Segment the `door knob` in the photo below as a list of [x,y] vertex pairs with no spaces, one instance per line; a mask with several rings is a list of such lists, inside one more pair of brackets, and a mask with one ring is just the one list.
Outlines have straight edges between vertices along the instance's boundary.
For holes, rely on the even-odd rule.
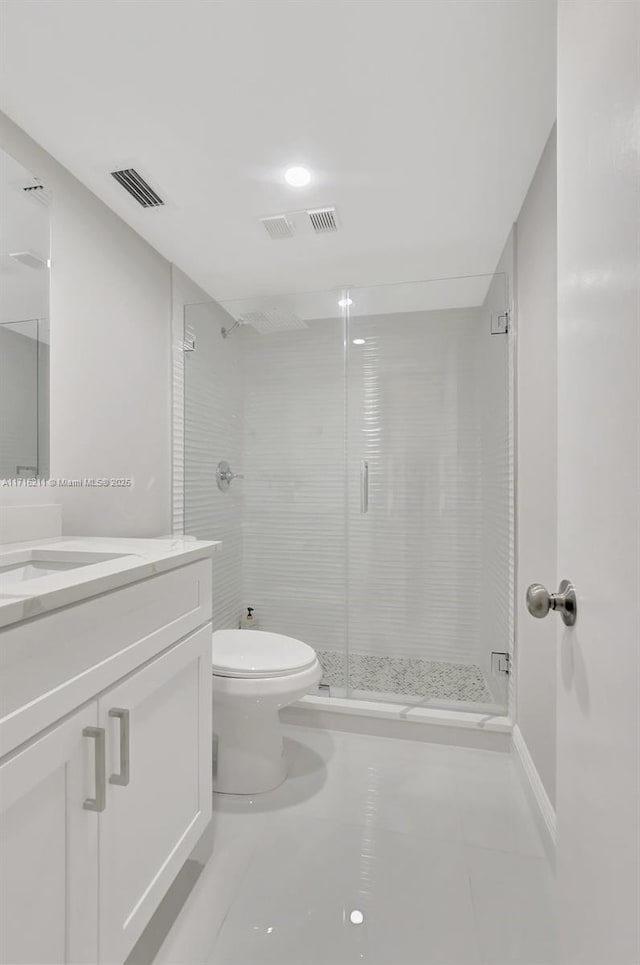
[[550,610],[558,610],[566,626],[572,626],[576,623],[577,615],[577,600],[574,586],[567,580],[562,580],[558,592],[550,594],[543,585],[535,583],[529,586],[526,593],[526,602],[529,613],[536,618],[544,618]]

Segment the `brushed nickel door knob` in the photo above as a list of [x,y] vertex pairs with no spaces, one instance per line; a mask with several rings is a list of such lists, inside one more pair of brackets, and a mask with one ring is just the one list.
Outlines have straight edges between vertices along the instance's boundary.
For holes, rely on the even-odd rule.
[[562,580],[558,592],[550,594],[543,585],[536,583],[529,585],[526,594],[526,600],[528,611],[533,617],[542,618],[546,616],[550,610],[558,610],[566,626],[572,626],[576,623],[577,615],[577,600],[574,586],[567,580]]

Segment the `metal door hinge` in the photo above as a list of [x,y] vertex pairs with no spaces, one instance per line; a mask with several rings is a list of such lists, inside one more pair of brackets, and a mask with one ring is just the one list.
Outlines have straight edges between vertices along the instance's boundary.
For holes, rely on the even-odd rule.
[[511,315],[510,310],[503,313],[492,313],[491,318],[491,335],[506,334],[510,331]]
[[492,652],[491,657],[491,668],[492,674],[499,675],[509,675],[510,671],[511,659],[509,653],[501,652]]
[[183,352],[191,352],[195,351],[195,336],[191,335],[186,335],[183,342]]

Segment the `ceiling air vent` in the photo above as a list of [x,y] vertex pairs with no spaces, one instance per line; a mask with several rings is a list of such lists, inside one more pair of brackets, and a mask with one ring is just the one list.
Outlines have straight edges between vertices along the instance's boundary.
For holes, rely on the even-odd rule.
[[294,227],[291,221],[284,215],[277,215],[259,219],[272,240],[277,240],[292,237],[294,233]]
[[134,168],[129,168],[111,172],[112,177],[144,208],[156,207],[164,205],[164,201],[159,196]]
[[338,231],[338,227],[337,212],[335,206],[306,211],[313,229],[316,234],[333,233]]

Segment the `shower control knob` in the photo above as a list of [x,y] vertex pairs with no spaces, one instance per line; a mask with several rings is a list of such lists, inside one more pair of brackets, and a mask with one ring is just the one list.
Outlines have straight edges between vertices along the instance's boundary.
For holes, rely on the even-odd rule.
[[224,460],[218,463],[216,471],[216,480],[218,488],[224,492],[228,491],[231,484],[234,479],[243,479],[244,475],[234,472],[231,468],[228,462]]
[[550,594],[543,585],[536,583],[529,585],[526,594],[526,602],[529,613],[536,618],[544,618],[550,610],[558,610],[566,626],[571,626],[575,624],[577,616],[577,600],[574,587],[568,580],[562,580],[558,592]]

